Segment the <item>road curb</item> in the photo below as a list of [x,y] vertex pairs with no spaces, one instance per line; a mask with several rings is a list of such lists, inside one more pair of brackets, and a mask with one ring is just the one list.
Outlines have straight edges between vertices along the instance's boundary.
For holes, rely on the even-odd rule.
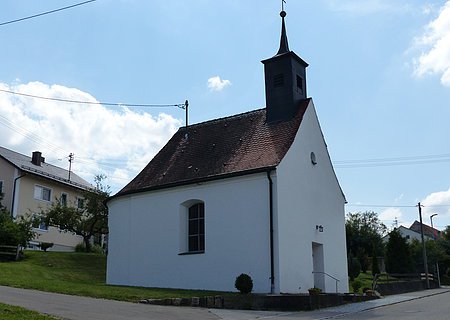
[[450,292],[450,288],[446,288],[444,289],[432,289],[435,290],[444,290],[439,292],[435,292],[407,299],[401,301],[397,301],[389,302],[385,304],[374,306],[366,308],[365,309],[352,312],[346,312],[331,316],[322,317],[317,319],[318,320],[334,319],[335,318],[340,317],[351,314],[360,313],[370,310],[372,310],[380,308],[387,306],[394,305],[410,301],[418,300],[421,299],[438,295],[443,294]]

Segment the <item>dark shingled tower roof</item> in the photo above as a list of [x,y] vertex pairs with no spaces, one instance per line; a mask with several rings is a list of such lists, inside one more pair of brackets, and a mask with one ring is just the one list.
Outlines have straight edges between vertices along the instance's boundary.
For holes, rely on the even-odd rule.
[[266,123],[266,110],[262,109],[180,128],[169,141],[151,161],[132,181],[116,194],[116,196],[200,182],[265,171],[276,167],[281,161],[292,144],[300,125],[310,100],[305,98],[299,105],[297,114],[292,119],[271,123]]

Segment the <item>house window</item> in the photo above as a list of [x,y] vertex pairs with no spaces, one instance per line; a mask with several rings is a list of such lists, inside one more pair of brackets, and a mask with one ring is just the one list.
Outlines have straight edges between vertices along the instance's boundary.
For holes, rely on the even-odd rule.
[[83,210],[85,206],[85,199],[83,198],[77,198],[77,207],[78,209]]
[[60,203],[62,207],[63,205],[64,207],[67,206],[67,197],[68,197],[67,193],[61,193]]
[[3,181],[0,180],[0,194],[3,194]]
[[38,200],[47,201],[51,201],[51,189],[41,186],[36,185],[34,191],[34,198]]
[[198,203],[189,207],[188,216],[188,252],[204,252],[205,248],[205,228],[204,207],[204,203]]
[[44,217],[40,217],[42,216],[36,214],[35,216],[34,214],[33,225],[32,223],[33,228],[43,231],[47,231],[48,230],[48,226],[45,222],[45,221]]

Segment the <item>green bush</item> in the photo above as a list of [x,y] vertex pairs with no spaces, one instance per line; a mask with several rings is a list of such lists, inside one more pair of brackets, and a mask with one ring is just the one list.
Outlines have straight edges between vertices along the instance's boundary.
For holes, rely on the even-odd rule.
[[372,257],[372,275],[375,276],[376,274],[380,274],[380,269],[378,264],[378,260],[376,256]]
[[308,291],[310,295],[317,295],[323,292],[322,291],[320,288],[314,287],[313,288],[309,288]]
[[356,279],[357,280],[352,281],[351,285],[353,289],[354,294],[355,293],[358,293],[360,289],[362,286],[362,282],[360,280]]
[[370,264],[369,256],[366,254],[363,255],[363,256],[359,258],[360,265],[361,267],[361,271],[364,273],[366,273],[369,268]]
[[33,238],[34,234],[32,230],[31,222],[25,218],[21,217],[19,219],[15,220],[10,216],[9,212],[4,209],[0,210],[0,245],[9,245],[13,246],[20,245],[26,247],[28,242]]
[[54,246],[53,245],[55,244],[46,242],[42,242],[38,245],[39,247],[39,248],[45,252],[50,248]]
[[235,286],[238,291],[243,294],[247,294],[251,292],[253,288],[253,282],[250,276],[246,274],[241,274],[236,278],[235,282]]
[[76,245],[75,248],[75,252],[85,252],[86,250],[84,243],[80,243]]
[[352,281],[359,275],[361,270],[361,266],[359,261],[358,259],[353,257],[352,254],[349,254],[348,259],[348,274],[350,278],[351,282]]
[[[103,254],[104,252],[103,248],[99,245],[92,245],[90,248],[90,252],[93,253],[99,254]],[[86,248],[84,243],[80,243],[75,246],[75,252],[86,252]]]
[[91,253],[101,254],[105,253],[104,252],[103,248],[99,245],[93,245],[91,248]]

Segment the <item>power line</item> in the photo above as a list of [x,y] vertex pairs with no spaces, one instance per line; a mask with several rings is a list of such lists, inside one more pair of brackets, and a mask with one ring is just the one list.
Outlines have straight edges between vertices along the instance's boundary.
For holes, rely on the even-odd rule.
[[52,151],[56,151],[59,150],[65,152],[63,153],[67,152],[61,147],[49,141],[44,139],[40,136],[26,129],[15,124],[5,117],[1,115],[0,116],[0,123],[2,124],[13,131],[26,138],[34,142],[39,145],[47,147]]
[[[346,204],[346,206],[355,207],[367,207],[386,208],[414,208],[418,206],[416,205],[390,205],[370,204]],[[422,205],[422,207],[430,208],[439,207],[450,207],[450,204],[446,204],[448,205]]]
[[418,164],[437,163],[450,162],[450,154],[439,154],[437,155],[431,155],[411,156],[407,157],[387,158],[372,159],[358,160],[354,160],[334,161],[333,163],[336,168],[350,168],[373,167],[390,166],[409,165]]
[[413,208],[417,206],[413,205],[387,205],[369,204],[346,204],[346,206],[357,207],[371,207],[388,208],[392,208],[390,207],[397,208]]
[[87,1],[86,1],[68,6],[57,9],[52,10],[37,14],[21,18],[13,20],[0,23],[0,26],[2,26],[18,22],[46,15],[60,11],[73,8],[79,6],[93,2],[98,1],[96,0],[89,0]]
[[128,107],[153,107],[157,108],[164,107],[178,107],[185,110],[186,103],[172,104],[134,104],[122,103],[100,102],[94,102],[88,101],[76,100],[57,98],[53,98],[34,95],[22,93],[1,89],[0,91],[5,93],[22,96],[39,99],[54,101],[69,103],[83,104],[98,105],[112,106],[121,107],[125,106]]

